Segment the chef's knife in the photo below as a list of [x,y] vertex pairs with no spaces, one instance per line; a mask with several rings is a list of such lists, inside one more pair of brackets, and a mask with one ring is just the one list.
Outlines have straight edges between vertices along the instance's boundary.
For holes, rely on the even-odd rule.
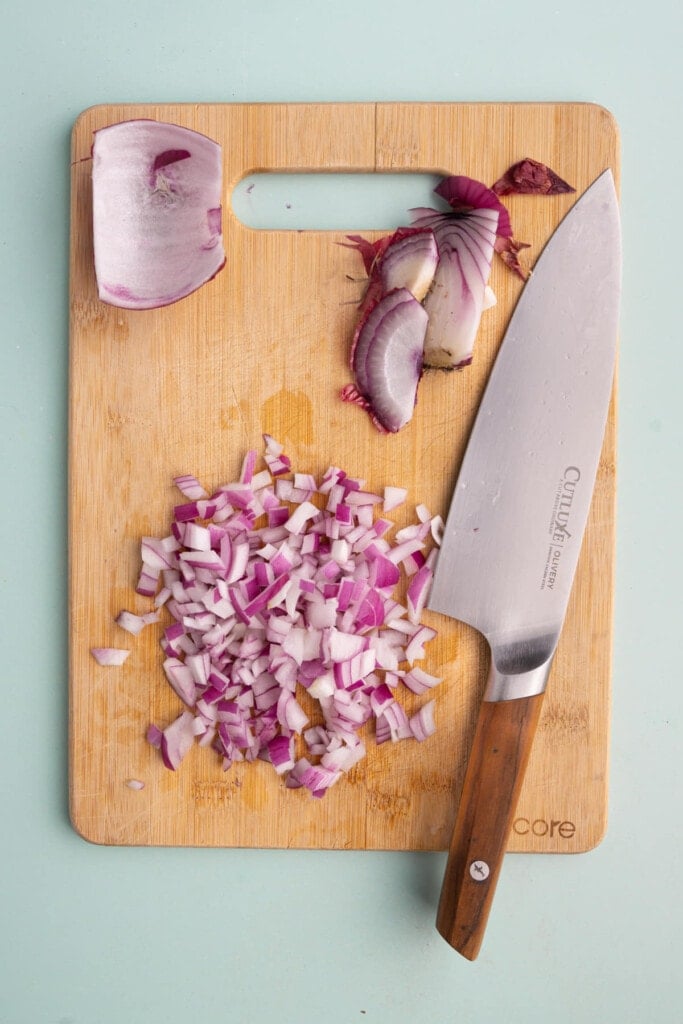
[[608,169],[592,184],[564,218],[542,252],[516,306],[481,401],[452,498],[428,606],[474,627],[486,637],[491,651],[491,665],[468,764],[438,909],[437,928],[445,939],[469,960],[479,952],[573,581],[600,456],[613,379],[618,322],[621,267],[619,212],[613,177]]

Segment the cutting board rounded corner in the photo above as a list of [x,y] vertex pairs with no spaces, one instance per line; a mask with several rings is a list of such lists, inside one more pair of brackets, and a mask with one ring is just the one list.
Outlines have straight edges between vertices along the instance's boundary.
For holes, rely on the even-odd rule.
[[77,837],[90,845],[97,846],[106,846],[110,845],[103,836],[101,832],[101,823],[96,820],[89,819],[85,817],[81,818],[79,811],[75,807],[73,794],[71,794],[71,798],[69,802],[68,813],[69,822]]

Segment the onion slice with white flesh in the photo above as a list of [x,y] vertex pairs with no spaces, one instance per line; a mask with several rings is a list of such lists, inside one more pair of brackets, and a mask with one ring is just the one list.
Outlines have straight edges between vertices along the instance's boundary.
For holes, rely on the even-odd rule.
[[431,286],[439,259],[437,243],[432,230],[420,228],[397,238],[394,243],[388,246],[379,264],[379,274],[382,286],[382,293],[386,294],[397,288],[408,289],[418,301],[423,301]]
[[[368,344],[364,367],[366,386],[365,394],[370,402],[374,415],[384,429],[390,432],[397,432],[411,419],[416,402],[418,385],[422,374],[423,355],[428,318],[425,308],[405,289],[398,289],[406,298],[382,317]],[[380,301],[376,309],[380,309],[393,292]]]
[[406,288],[399,288],[390,292],[381,299],[368,315],[358,335],[353,354],[353,366],[357,389],[342,393],[346,399],[365,405],[379,429],[386,432],[398,432],[412,417],[416,400],[418,384],[421,376],[425,332],[427,328],[427,315],[423,307]]
[[[185,499],[188,485],[197,498],[177,505],[167,538],[142,538],[143,569],[137,590],[155,600],[145,570],[160,564],[154,587],[168,592],[157,613],[166,623],[161,639],[164,673],[182,708],[164,728],[151,723],[146,735],[169,769],[176,770],[194,745],[213,748],[226,771],[235,761],[268,761],[287,788],[304,788],[319,798],[367,754],[362,728],[374,721],[376,742],[426,738],[434,729],[432,707],[422,714],[414,704],[441,681],[418,666],[435,631],[419,621],[436,551],[433,530],[437,518],[418,505],[414,522],[391,534],[393,522],[381,516],[385,504],[397,509],[407,496],[399,487],[376,493],[335,465],[319,477],[289,472],[289,460],[273,437],[264,434],[266,470],[256,471],[256,451],[245,457],[241,479],[208,493],[193,476],[176,478]],[[398,699],[402,691],[413,713],[411,719]],[[410,591],[410,611],[397,597]]]
[[497,237],[498,212],[490,209],[480,209],[464,214],[430,214],[421,216],[415,223],[429,225],[434,233],[439,250],[439,262],[432,287],[424,302],[429,321],[426,333],[423,358],[425,365],[430,367],[461,368],[470,363],[482,313],[488,302],[487,286]]
[[[359,252],[369,279],[360,307],[351,349],[351,366],[356,380],[341,389],[341,399],[367,409],[377,429],[394,433],[410,420],[414,403],[406,417],[408,378],[412,389],[413,350],[399,345],[387,348],[385,361],[377,360],[371,386],[366,352],[375,349],[376,334],[386,335],[386,326],[403,316],[416,322],[412,307],[396,303],[397,292],[407,290],[427,314],[420,371],[414,382],[416,399],[422,368],[460,369],[470,364],[482,313],[497,302],[488,281],[495,252],[523,279],[527,276],[516,255],[525,245],[513,239],[509,213],[494,191],[475,179],[460,175],[444,177],[434,191],[450,209],[423,208],[411,210],[412,226],[398,228],[393,234],[372,242],[357,235],[349,236],[347,246]],[[396,382],[400,379],[400,413],[392,402],[389,411],[376,400],[396,391]],[[408,358],[408,366],[397,367],[393,361]],[[379,366],[383,366],[385,380],[380,379]]]
[[201,133],[173,124],[142,119],[113,124],[95,132],[93,146],[93,238],[96,275],[100,300],[127,309],[142,310],[165,306],[182,299],[213,278],[225,263],[222,233],[222,153],[220,145]]

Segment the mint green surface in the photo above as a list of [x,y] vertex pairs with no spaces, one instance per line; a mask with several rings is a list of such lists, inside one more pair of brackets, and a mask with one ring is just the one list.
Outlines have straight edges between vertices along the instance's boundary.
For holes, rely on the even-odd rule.
[[[0,37],[2,128],[0,263],[2,346],[0,437],[3,491],[0,570],[3,652],[1,733],[0,1024],[180,1024],[186,1022],[309,1024],[668,1024],[681,1019],[682,942],[680,581],[681,369],[680,235],[682,62],[680,6],[668,0],[632,5],[576,0],[571,4],[445,2],[281,0],[250,4],[202,0],[187,6],[152,0],[42,5],[27,0],[4,9]],[[620,368],[618,559],[609,835],[593,853],[572,857],[517,855],[506,860],[481,958],[472,965],[452,952],[433,929],[444,856],[368,853],[104,848],[88,845],[73,832],[67,817],[66,459],[69,136],[73,120],[86,105],[119,101],[326,101],[330,100],[585,100],[608,106],[621,124],[623,147],[624,292]]]

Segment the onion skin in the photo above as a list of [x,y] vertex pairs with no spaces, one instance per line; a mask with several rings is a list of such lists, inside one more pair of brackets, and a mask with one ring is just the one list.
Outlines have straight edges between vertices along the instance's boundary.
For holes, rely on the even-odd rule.
[[165,306],[184,298],[213,278],[225,264],[221,220],[222,180],[222,153],[220,145],[202,134],[177,125],[142,119],[107,126],[95,132],[93,147],[93,234],[95,266],[99,298],[108,304],[132,310],[145,310]]
[[492,187],[492,191],[500,196],[513,194],[522,195],[553,195],[571,193],[577,191],[546,165],[531,158],[526,158],[510,166],[505,173]]

